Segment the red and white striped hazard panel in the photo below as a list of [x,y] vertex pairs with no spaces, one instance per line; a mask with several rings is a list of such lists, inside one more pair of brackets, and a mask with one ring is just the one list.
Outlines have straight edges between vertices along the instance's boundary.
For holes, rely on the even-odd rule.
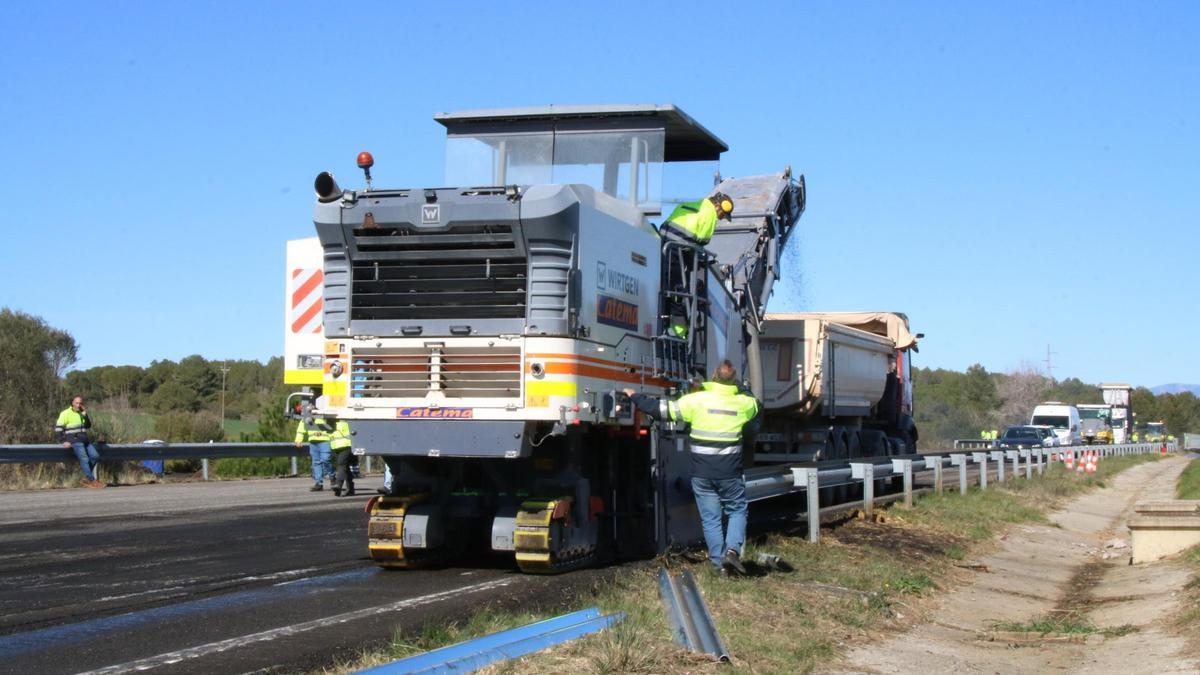
[[323,297],[322,291],[323,269],[293,269],[291,285],[291,332],[298,333],[322,333],[322,319]]

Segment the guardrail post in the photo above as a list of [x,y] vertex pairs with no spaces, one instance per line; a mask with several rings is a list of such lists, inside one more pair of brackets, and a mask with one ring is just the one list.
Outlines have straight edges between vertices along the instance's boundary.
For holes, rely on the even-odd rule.
[[792,467],[794,486],[803,487],[806,491],[808,528],[809,541],[814,544],[819,542],[820,513],[819,504],[819,483],[818,470],[814,467]]
[[852,479],[863,480],[863,510],[865,515],[869,518],[873,516],[874,498],[874,465],[871,463],[859,463],[855,462],[850,464]]
[[202,458],[202,478],[205,482],[209,480],[209,462],[208,458]]
[[941,456],[925,456],[925,464],[926,468],[932,467],[934,472],[935,494],[939,496],[943,494],[943,465]]
[[968,457],[964,454],[952,454],[950,457],[950,462],[952,466],[958,466],[959,470],[959,482],[960,494],[966,495],[967,489],[967,463]]
[[1003,483],[1005,480],[1004,451],[993,451],[989,453],[989,458],[997,464],[997,483]]
[[974,461],[979,464],[979,482],[980,488],[986,490],[988,478],[988,471],[987,467],[988,461],[988,453],[984,452],[971,453]]
[[364,468],[365,475],[370,475],[372,472],[372,458],[370,455],[366,455],[365,458],[365,470]]
[[913,507],[913,501],[912,459],[892,459],[892,468],[893,472],[903,472],[903,478],[904,504],[907,507]]
[[1033,463],[1031,450],[1027,449],[1020,449],[1018,452],[1021,459],[1023,459],[1025,464],[1025,475],[1026,479],[1032,479],[1032,463]]
[[1019,454],[1017,450],[1009,450],[1005,452],[1006,457],[1012,462],[1012,474],[1014,479],[1018,478],[1020,474],[1019,469]]
[[290,464],[291,477],[292,476],[294,477],[298,475],[297,457],[292,455],[291,459]]

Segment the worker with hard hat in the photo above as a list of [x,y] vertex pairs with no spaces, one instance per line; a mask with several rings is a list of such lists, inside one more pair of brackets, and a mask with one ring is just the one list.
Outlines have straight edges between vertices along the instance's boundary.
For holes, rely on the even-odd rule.
[[676,207],[662,226],[662,233],[677,236],[685,240],[703,245],[710,241],[715,231],[718,220],[730,220],[734,207],[733,199],[723,193],[717,192],[706,198],[696,201],[683,203]]

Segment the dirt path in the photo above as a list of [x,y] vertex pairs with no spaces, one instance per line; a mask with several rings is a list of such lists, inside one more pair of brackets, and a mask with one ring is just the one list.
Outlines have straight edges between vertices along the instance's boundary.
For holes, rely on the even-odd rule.
[[[1136,466],[1118,475],[1109,487],[1074,499],[1066,508],[1050,515],[1051,525],[1018,526],[1002,539],[1000,550],[979,560],[991,571],[976,573],[971,582],[948,594],[930,618],[909,631],[887,641],[851,651],[841,669],[850,672],[901,673],[920,672],[993,673],[1194,673],[1200,671],[1200,664],[1180,655],[1186,643],[1165,624],[1178,609],[1180,591],[1189,578],[1189,572],[1170,560],[1130,567],[1128,548],[1104,548],[1112,540],[1130,541],[1126,523],[1135,501],[1154,498],[1173,499],[1176,479],[1188,460],[1177,458]],[[1122,636],[1088,635],[1085,642],[1024,642],[1025,635],[998,634],[995,625],[999,621],[1026,622],[1053,612],[1074,612],[1106,630],[1130,624],[1131,632]]]

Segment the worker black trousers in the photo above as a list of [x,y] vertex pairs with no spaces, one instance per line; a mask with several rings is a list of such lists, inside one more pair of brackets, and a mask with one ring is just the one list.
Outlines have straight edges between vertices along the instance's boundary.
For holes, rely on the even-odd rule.
[[349,467],[358,465],[358,456],[353,454],[350,447],[338,449],[335,461],[336,470],[334,482],[334,488],[339,490],[344,486],[348,492],[354,491],[354,482],[352,473]]

